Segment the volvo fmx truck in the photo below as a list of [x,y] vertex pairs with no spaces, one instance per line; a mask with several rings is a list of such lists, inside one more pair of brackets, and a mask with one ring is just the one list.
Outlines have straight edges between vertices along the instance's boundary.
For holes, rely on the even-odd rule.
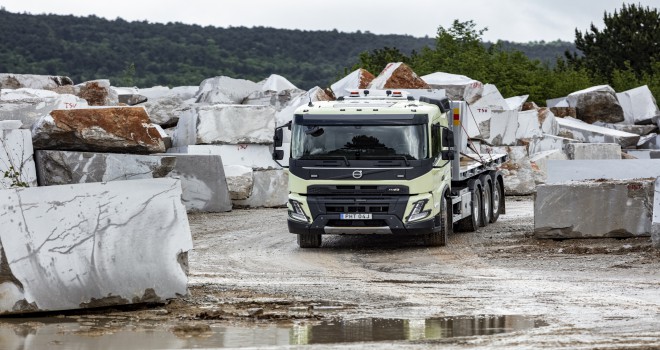
[[497,167],[507,160],[507,154],[483,154],[469,142],[466,127],[470,112],[466,102],[449,100],[438,96],[423,96],[424,90],[395,90],[379,91],[359,90],[333,101],[312,102],[297,109],[291,122],[275,129],[273,159],[284,159],[284,129],[290,129],[288,230],[296,235],[300,248],[321,247],[323,235],[334,234],[342,235],[363,234],[420,235],[428,246],[445,246],[451,230],[472,231],[496,221],[505,210],[503,178]]

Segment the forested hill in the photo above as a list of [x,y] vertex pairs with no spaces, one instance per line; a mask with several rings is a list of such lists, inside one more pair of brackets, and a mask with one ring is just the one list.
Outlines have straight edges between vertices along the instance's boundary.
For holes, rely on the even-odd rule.
[[[335,81],[357,62],[359,53],[385,47],[395,47],[407,54],[422,47],[434,45],[434,38],[417,38],[405,35],[376,35],[368,32],[344,33],[333,31],[312,31],[288,30],[260,27],[252,28],[238,27],[222,28],[174,23],[162,24],[145,22],[128,22],[121,19],[108,20],[94,16],[82,17],[54,15],[36,15],[12,13],[0,8],[0,72],[61,75],[67,75],[77,82],[108,77],[115,86],[197,85],[205,78],[222,75],[259,81],[274,73],[282,75],[300,88],[307,89],[316,85],[327,86]],[[552,58],[563,54],[564,48],[538,44],[523,44],[521,49],[533,58]],[[550,50],[550,54],[544,52],[542,57],[533,53]]]

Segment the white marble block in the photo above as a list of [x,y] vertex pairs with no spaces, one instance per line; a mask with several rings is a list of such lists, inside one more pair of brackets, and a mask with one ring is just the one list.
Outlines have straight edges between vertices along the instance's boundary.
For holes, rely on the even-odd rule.
[[660,177],[655,179],[654,190],[653,208],[652,227],[652,231],[651,233],[653,246],[657,249],[660,249]]
[[660,110],[652,93],[646,84],[645,85],[620,93],[616,94],[618,100],[622,107],[626,124],[634,125],[635,124],[649,122],[659,115],[660,117]]
[[238,145],[193,145],[181,147],[176,147],[168,149],[168,153],[206,154],[217,155],[221,156],[224,165],[240,165],[256,169],[282,169],[272,158],[272,146],[267,145],[247,144],[240,144]]
[[187,293],[187,254],[192,248],[192,238],[185,209],[181,202],[181,185],[178,179],[160,179],[138,180],[6,190],[0,191],[0,238],[7,265],[3,266],[4,282],[0,286],[12,292],[0,294],[1,313],[65,310],[147,302],[161,302]]
[[285,206],[288,200],[288,173],[283,170],[266,170],[262,171],[255,171],[253,174],[254,180],[253,189],[250,197],[244,200],[234,200],[233,203],[235,207],[248,207],[252,208],[263,207],[281,207]]
[[496,154],[505,153],[509,153],[509,160],[505,163],[501,165],[500,169],[503,175],[504,179],[505,194],[510,195],[527,195],[534,192],[536,185],[534,171],[526,146],[511,146],[509,147],[493,147],[492,152]]
[[534,237],[539,238],[555,239],[576,238],[593,238],[650,236],[655,180],[628,180],[624,181],[606,180],[576,182],[560,184],[538,185],[534,207]]
[[232,209],[231,199],[221,157],[216,155],[171,154],[176,157],[176,164],[173,170],[168,176],[173,177],[178,177],[181,179],[182,194],[182,200],[188,211],[197,212],[226,212]]
[[639,135],[611,129],[586,123],[576,119],[567,117],[568,118],[558,118],[556,119],[559,125],[559,136],[560,136],[588,143],[618,143],[622,148],[631,147],[635,147],[640,137]]
[[350,92],[358,89],[366,89],[367,87],[375,77],[375,76],[363,68],[359,68],[338,81],[331,85],[331,89],[336,97],[344,96],[348,96]]
[[275,111],[272,107],[264,106],[226,105],[215,104],[217,105],[201,106],[191,109],[181,116],[173,140],[174,147],[202,144],[272,144],[275,125]]
[[250,94],[261,89],[259,84],[248,80],[240,79],[236,79],[224,76],[219,76],[206,79],[201,83],[195,97],[197,103],[224,104],[242,104]]
[[550,150],[538,153],[537,153],[530,157],[530,161],[534,172],[536,184],[546,183],[547,179],[548,165],[548,160],[567,160],[566,154],[560,150]]
[[0,129],[0,189],[4,189],[16,187],[32,187],[37,186],[37,176],[33,153],[33,145],[30,131],[23,129]]
[[484,85],[480,82],[463,75],[459,75],[442,72],[436,72],[420,77],[431,87],[437,89],[445,89],[447,97],[453,100],[464,100],[471,104],[477,101],[483,94]]
[[2,89],[0,92],[0,120],[21,120],[23,129],[30,129],[41,117],[48,115],[52,110],[61,109],[89,108],[87,101],[72,94],[61,94],[51,91],[30,89],[30,88],[15,89],[17,90]]
[[562,183],[570,181],[577,181],[602,179],[623,180],[647,178],[654,178],[660,176],[660,159],[620,159],[616,160],[570,160],[566,161],[552,160],[548,161],[548,174],[547,183]]
[[532,138],[529,144],[529,154],[532,155],[543,152],[547,151],[556,150],[561,150],[565,149],[566,145],[570,143],[579,143],[579,141],[561,137],[547,134],[543,134],[543,136],[539,138]]
[[601,143],[597,144],[583,143],[570,143],[566,145],[564,150],[568,159],[571,160],[589,160],[612,159],[621,159],[621,147],[619,144],[611,143]]
[[239,165],[226,165],[224,168],[225,175],[230,195],[232,200],[241,200],[249,198],[252,193],[254,180],[252,168]]

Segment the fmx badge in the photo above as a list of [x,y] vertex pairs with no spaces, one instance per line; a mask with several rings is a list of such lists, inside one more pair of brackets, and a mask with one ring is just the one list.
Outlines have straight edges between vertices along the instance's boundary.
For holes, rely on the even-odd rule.
[[352,174],[353,178],[358,179],[360,179],[363,175],[363,171],[361,170],[355,170]]

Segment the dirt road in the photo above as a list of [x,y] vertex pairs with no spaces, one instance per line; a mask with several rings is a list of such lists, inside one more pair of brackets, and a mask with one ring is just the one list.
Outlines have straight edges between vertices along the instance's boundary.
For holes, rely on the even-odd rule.
[[390,236],[326,236],[321,249],[298,249],[294,236],[286,230],[286,209],[236,210],[230,213],[189,215],[195,249],[190,255],[190,295],[158,308],[55,318],[0,322],[0,344],[5,348],[75,347],[88,348],[170,348],[268,346],[291,347],[312,343],[321,348],[435,348],[439,347],[464,348],[479,346],[493,348],[660,348],[660,253],[651,249],[650,239],[543,241],[532,238],[533,214],[531,197],[514,197],[507,200],[507,213],[496,223],[473,233],[461,233],[451,236],[447,247],[426,248],[419,239],[400,240]]
[[527,346],[614,347],[627,345],[660,347],[660,254],[650,249],[650,239],[542,241],[532,238],[533,224],[532,200],[528,197],[512,197],[507,204],[507,213],[496,223],[473,233],[462,233],[451,236],[447,247],[427,248],[419,240],[409,239],[403,242],[392,237],[344,236],[325,236],[322,249],[298,249],[294,235],[287,233],[285,210],[248,210],[216,215],[194,215],[191,220],[196,250],[191,254],[192,286],[228,290],[242,290],[266,296],[279,296],[285,299],[338,306],[331,313],[344,319],[361,318],[391,318],[415,320],[446,316],[513,315],[532,316],[545,322],[547,326],[512,333],[439,341],[457,346],[483,345],[492,347]]

